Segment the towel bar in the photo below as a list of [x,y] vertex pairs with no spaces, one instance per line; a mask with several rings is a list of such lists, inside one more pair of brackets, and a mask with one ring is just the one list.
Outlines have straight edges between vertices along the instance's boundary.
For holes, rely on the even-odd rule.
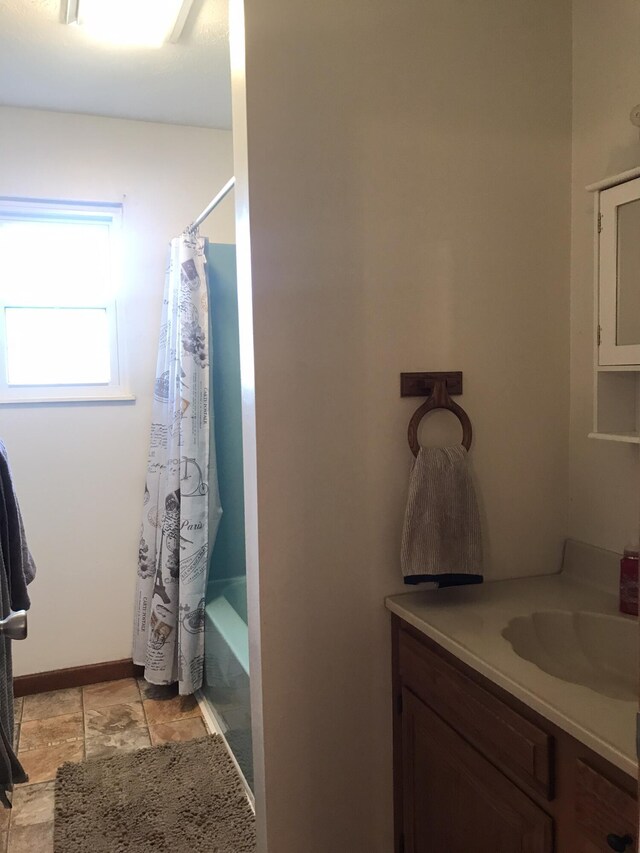
[[462,425],[463,435],[462,444],[468,451],[471,447],[473,432],[471,422],[465,410],[451,399],[450,393],[457,394],[462,394],[462,372],[450,372],[448,373],[408,373],[401,374],[401,396],[421,396],[425,393],[430,393],[429,397],[416,411],[409,422],[408,433],[408,441],[413,454],[417,457],[420,447],[418,440],[418,428],[422,419],[427,413],[439,409],[451,411],[458,419]]

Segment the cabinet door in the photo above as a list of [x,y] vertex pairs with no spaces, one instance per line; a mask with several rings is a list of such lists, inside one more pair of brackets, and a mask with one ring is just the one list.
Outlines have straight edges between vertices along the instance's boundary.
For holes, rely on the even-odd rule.
[[403,688],[402,758],[403,780],[404,841],[406,853],[535,853],[551,853],[553,846],[552,819],[407,689]]
[[577,764],[575,813],[576,817],[576,853],[608,853],[616,849],[630,853],[637,853],[637,830],[638,810],[635,798],[617,786],[583,761],[579,760]]
[[600,328],[599,365],[640,365],[640,177],[605,190],[600,193],[599,226],[599,321]]

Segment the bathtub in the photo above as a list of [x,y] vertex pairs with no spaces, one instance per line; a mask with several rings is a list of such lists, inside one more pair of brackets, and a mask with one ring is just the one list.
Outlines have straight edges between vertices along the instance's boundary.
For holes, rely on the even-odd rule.
[[220,686],[249,676],[249,654],[246,588],[246,578],[242,577],[213,583],[209,587],[209,600],[205,607],[205,658],[206,666],[212,665],[211,673],[207,669],[207,674],[214,683],[220,682]]
[[250,788],[253,788],[249,678],[249,654],[246,582],[246,577],[239,577],[209,583],[205,613],[205,681],[203,687],[203,694],[216,719],[229,747],[233,753]]

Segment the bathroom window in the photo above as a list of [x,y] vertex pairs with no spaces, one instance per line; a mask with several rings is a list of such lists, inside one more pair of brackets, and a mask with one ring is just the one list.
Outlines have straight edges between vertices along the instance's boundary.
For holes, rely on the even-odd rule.
[[91,400],[132,399],[126,388],[123,359],[118,334],[116,298],[119,280],[119,249],[122,205],[68,203],[9,199],[0,199],[0,402],[70,402]]

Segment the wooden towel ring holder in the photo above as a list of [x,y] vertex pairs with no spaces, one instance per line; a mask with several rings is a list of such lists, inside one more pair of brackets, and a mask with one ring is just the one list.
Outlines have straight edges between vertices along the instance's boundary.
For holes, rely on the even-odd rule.
[[418,437],[418,428],[422,419],[427,413],[439,409],[444,409],[453,413],[461,423],[463,431],[462,443],[467,451],[471,448],[473,431],[470,419],[464,409],[452,400],[447,389],[446,380],[440,379],[435,382],[432,394],[416,411],[409,422],[408,431],[408,442],[414,456],[418,455],[420,448]]

